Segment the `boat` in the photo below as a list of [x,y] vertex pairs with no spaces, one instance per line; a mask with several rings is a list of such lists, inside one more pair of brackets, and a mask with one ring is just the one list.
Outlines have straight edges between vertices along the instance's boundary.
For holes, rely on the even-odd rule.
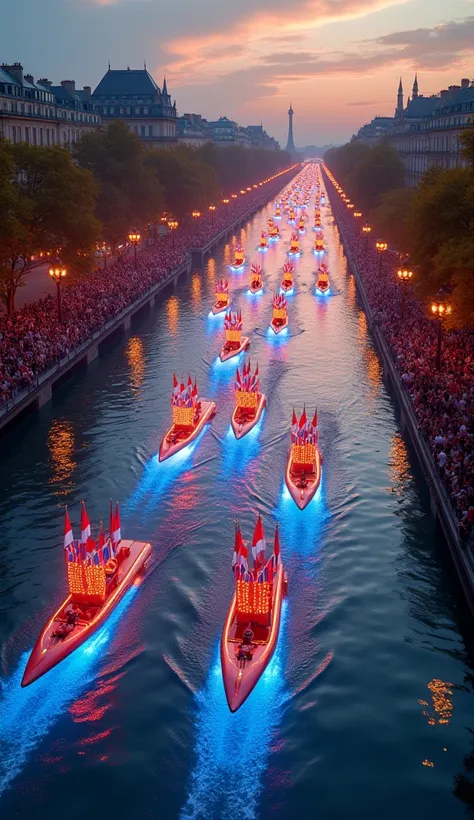
[[65,511],[64,545],[69,593],[52,617],[46,623],[29,657],[21,683],[22,687],[29,686],[76,650],[100,628],[143,569],[152,551],[150,543],[121,538],[118,503],[113,514],[111,505],[111,519],[110,532],[106,537],[101,527],[97,543],[91,537],[91,528],[84,502],[81,512],[81,541],[74,540],[67,507]]
[[249,287],[252,294],[255,294],[263,290],[262,269],[258,263],[253,263],[251,267],[251,274],[250,283]]
[[230,304],[230,301],[228,291],[229,287],[227,279],[221,279],[218,284],[216,288],[216,301],[212,308],[212,313],[216,315],[225,311],[226,311]]
[[290,244],[289,254],[291,255],[295,255],[299,254],[300,250],[299,245],[299,236],[297,232],[294,232],[291,237]]
[[324,240],[323,233],[319,230],[316,234],[314,245],[314,251],[317,253],[324,251]]
[[267,237],[265,231],[262,231],[259,243],[258,249],[262,251],[262,250],[266,250],[268,247],[268,242]]
[[245,257],[243,249],[241,245],[237,245],[235,249],[234,256],[234,261],[232,266],[234,269],[238,269],[244,266],[245,262]]
[[296,218],[296,216],[294,208],[291,207],[289,210],[289,214],[288,221],[290,222],[294,222]]
[[294,410],[292,420],[291,444],[288,454],[285,479],[288,490],[299,509],[304,509],[314,496],[320,484],[321,478],[321,458],[318,446],[318,419],[316,410],[312,421],[307,420],[305,408],[299,420]]
[[172,424],[162,440],[159,450],[159,461],[161,462],[172,456],[195,440],[203,428],[214,416],[216,412],[216,404],[212,401],[199,398],[197,384],[189,375],[187,386],[179,382],[173,373],[173,390],[171,399],[172,411]]
[[224,325],[226,340],[220,351],[219,357],[222,363],[237,355],[249,347],[250,343],[250,339],[246,336],[242,336],[242,319],[241,312],[234,314],[230,312],[225,316]]
[[317,290],[323,294],[328,292],[330,286],[328,273],[326,263],[322,263],[318,271],[316,285]]
[[299,232],[304,232],[305,230],[305,220],[303,216],[304,215],[301,215],[299,220],[298,227]]
[[275,218],[281,218],[281,206],[279,205],[277,205],[275,211]]
[[263,523],[259,515],[254,532],[252,550],[254,561],[253,569],[249,568],[247,547],[242,537],[239,524],[236,524],[233,562],[235,589],[222,632],[220,650],[222,675],[227,702],[231,712],[236,712],[250,695],[267,667],[276,649],[280,628],[283,599],[287,592],[287,577],[282,564],[279,539],[278,524],[276,528],[272,555],[266,561],[266,546]]
[[269,237],[272,240],[279,239],[280,237],[280,233],[278,225],[274,225],[270,228]]
[[243,366],[241,371],[239,367],[236,373],[235,392],[236,406],[233,413],[231,421],[231,425],[236,438],[239,439],[246,435],[259,421],[266,405],[266,395],[260,392],[260,384],[258,368],[258,362],[254,373],[252,376],[250,361]]
[[270,326],[276,335],[288,326],[287,302],[284,295],[274,295],[272,302],[273,314]]
[[281,284],[281,288],[284,292],[288,293],[293,290],[294,286],[294,281],[293,277],[294,271],[294,266],[292,262],[289,261],[284,263],[283,270],[283,276]]

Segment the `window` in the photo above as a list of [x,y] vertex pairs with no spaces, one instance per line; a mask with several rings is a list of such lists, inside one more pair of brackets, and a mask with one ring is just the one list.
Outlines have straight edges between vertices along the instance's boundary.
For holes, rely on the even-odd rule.
[[33,133],[33,144],[36,145],[37,143],[37,129],[35,128],[32,129]]
[[44,133],[43,128],[40,128],[40,145],[43,146],[44,144]]
[[145,137],[145,127],[146,126],[142,125],[140,127],[140,135],[143,137]]
[[29,127],[25,127],[25,142],[29,144],[30,142],[30,129]]
[[150,136],[150,138],[153,134],[153,130],[151,125],[149,125],[148,128],[148,136]]

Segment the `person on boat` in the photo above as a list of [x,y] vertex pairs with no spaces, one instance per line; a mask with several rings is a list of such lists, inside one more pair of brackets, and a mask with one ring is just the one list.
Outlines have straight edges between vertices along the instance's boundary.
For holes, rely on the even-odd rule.
[[251,624],[244,630],[241,643],[238,649],[237,658],[241,663],[242,667],[246,661],[251,661],[253,653],[256,647],[253,641],[254,634],[251,628]]

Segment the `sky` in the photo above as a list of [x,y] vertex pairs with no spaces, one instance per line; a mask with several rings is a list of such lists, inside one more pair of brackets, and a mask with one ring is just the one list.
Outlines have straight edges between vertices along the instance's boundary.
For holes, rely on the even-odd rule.
[[474,80],[474,0],[253,0],[56,0],[9,0],[0,14],[0,63],[20,62],[35,78],[46,77],[57,84],[64,79],[74,79],[79,89],[88,84],[95,88],[110,64],[112,68],[147,68],[160,86],[166,73],[169,94],[176,99],[179,114],[192,111],[212,120],[225,115],[243,125],[260,124],[285,147],[287,133],[289,101],[293,103],[296,146],[342,143],[375,115],[393,115],[399,78],[403,80],[406,101],[417,70],[420,94],[430,95],[467,77]]

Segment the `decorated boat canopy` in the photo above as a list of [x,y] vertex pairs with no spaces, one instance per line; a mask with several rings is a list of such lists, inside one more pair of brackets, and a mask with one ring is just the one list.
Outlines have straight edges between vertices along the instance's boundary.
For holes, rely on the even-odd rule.
[[281,311],[287,311],[287,301],[284,294],[274,294],[272,301],[272,305],[275,313],[276,310]]
[[171,399],[171,403],[173,407],[193,408],[197,406],[199,399],[197,384],[195,379],[194,384],[191,377],[189,374],[187,383],[179,382],[174,372],[173,374],[173,389]]
[[[271,583],[280,559],[280,549],[278,523],[276,527],[274,545],[272,554],[267,561],[266,552],[266,542],[263,523],[260,515],[256,523],[253,536],[250,563],[248,547],[242,536],[239,523],[235,523],[235,539],[232,566],[237,583],[242,582],[246,584],[259,583]],[[238,599],[238,608],[240,612],[240,604],[244,602]]]
[[254,279],[261,278],[262,270],[262,268],[260,264],[256,262],[253,262],[251,266],[251,275],[252,279]]
[[92,538],[90,521],[84,501],[81,501],[81,536],[78,540],[74,539],[72,527],[69,516],[67,506],[65,510],[64,537],[63,548],[67,564],[80,564],[100,566],[104,565],[109,559],[114,558],[121,539],[121,528],[119,508],[117,501],[114,511],[112,501],[110,503],[109,531],[105,534],[101,520],[97,541]]
[[282,273],[288,277],[286,278],[292,278],[293,274],[294,274],[295,268],[292,262],[290,261],[286,261],[283,266]]
[[228,294],[229,286],[228,280],[226,279],[220,279],[216,287],[216,295]]
[[260,389],[260,384],[258,362],[253,375],[250,360],[248,362],[243,364],[242,368],[237,368],[235,384],[235,390],[244,393],[258,393]]
[[243,324],[241,311],[238,313],[234,313],[230,311],[225,314],[224,325],[225,330],[236,331],[242,331]]
[[291,441],[293,445],[302,445],[311,444],[316,445],[318,438],[318,420],[317,407],[312,419],[309,419],[304,408],[299,420],[294,409],[293,410],[291,433]]

